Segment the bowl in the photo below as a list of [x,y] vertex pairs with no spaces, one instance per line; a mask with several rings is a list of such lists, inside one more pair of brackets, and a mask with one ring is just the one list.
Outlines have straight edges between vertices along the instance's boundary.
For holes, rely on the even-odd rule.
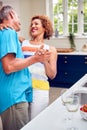
[[87,120],[87,112],[83,111],[82,107],[83,108],[82,106],[80,109],[80,113],[81,117],[85,120]]

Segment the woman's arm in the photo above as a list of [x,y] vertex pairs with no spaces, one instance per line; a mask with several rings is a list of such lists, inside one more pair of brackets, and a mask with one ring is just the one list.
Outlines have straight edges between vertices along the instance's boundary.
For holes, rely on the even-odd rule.
[[55,78],[55,77],[57,73],[57,52],[55,48],[54,47],[50,47],[51,54],[49,60],[45,62],[44,63],[47,76],[52,79]]

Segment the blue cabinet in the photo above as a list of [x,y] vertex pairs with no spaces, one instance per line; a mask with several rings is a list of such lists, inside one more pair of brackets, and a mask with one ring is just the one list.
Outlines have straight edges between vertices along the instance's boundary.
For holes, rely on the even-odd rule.
[[64,55],[60,54],[58,55],[57,64],[57,74],[55,78],[53,80],[49,79],[50,85],[50,86],[55,87],[63,87],[68,88],[70,87],[76,82],[85,74],[87,73],[87,55]]

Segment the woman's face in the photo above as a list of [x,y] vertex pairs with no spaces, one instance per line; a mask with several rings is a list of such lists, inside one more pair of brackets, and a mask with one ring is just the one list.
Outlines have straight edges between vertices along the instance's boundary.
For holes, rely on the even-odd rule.
[[44,36],[45,29],[43,27],[40,19],[35,19],[31,22],[30,33],[32,37],[36,37],[40,35]]

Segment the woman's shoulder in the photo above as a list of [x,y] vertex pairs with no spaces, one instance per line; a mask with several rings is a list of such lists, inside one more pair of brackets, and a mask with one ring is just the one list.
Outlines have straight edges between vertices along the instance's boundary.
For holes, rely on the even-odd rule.
[[30,41],[26,39],[22,41],[22,46],[26,46],[30,44],[29,42]]
[[24,39],[22,43],[29,43],[29,40],[25,39],[25,41]]

